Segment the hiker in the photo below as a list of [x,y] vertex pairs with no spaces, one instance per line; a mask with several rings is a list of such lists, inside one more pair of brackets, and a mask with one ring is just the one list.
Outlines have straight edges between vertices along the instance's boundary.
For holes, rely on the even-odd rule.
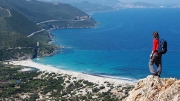
[[[153,76],[158,76],[159,78],[162,70],[162,54],[160,53],[158,53],[159,40],[159,36],[158,32],[155,31],[153,34],[154,39],[153,40],[153,44],[152,51],[150,55],[149,67],[150,71]],[[153,64],[154,65],[155,64],[157,67],[157,71],[155,72]]]

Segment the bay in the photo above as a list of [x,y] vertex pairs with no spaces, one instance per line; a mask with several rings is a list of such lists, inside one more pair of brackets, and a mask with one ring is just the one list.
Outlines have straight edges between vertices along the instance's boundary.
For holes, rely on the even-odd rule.
[[171,77],[180,78],[179,71],[180,73],[180,39],[179,41],[180,35],[180,9],[173,9],[167,8],[169,9],[122,9],[118,11],[104,12],[100,12],[90,15],[99,23],[96,28],[63,29],[53,30],[51,32],[54,36],[54,40],[53,44],[62,45],[60,46],[68,47],[60,53],[50,57],[46,57],[35,59],[33,61],[41,63],[51,65],[57,68],[74,71],[81,72],[93,75],[110,77],[115,78],[122,79],[135,80],[143,78],[150,74],[148,64],[149,60],[149,56],[151,52],[152,46],[152,34],[154,31],[158,31],[161,38],[166,39],[168,43],[168,51],[163,57],[163,66],[162,77]]

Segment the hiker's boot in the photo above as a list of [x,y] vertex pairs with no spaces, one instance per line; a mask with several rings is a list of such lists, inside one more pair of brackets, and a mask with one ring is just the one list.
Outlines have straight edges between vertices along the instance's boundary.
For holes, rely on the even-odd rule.
[[160,79],[160,75],[159,72],[156,72],[156,77],[157,75]]

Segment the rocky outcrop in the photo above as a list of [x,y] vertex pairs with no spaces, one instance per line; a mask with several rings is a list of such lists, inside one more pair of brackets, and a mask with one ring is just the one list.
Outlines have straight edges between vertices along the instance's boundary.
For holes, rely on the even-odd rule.
[[136,84],[134,89],[130,92],[130,95],[123,101],[180,101],[180,80],[173,78],[158,78],[160,77],[149,75],[147,78],[139,80],[137,84]]

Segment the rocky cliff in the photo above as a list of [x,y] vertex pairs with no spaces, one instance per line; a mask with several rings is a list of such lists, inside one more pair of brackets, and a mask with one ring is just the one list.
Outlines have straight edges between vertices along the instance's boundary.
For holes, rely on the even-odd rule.
[[173,78],[158,78],[157,76],[153,76],[151,75],[146,78],[139,80],[137,84],[136,84],[134,89],[130,92],[130,95],[123,101],[180,101],[180,80]]

